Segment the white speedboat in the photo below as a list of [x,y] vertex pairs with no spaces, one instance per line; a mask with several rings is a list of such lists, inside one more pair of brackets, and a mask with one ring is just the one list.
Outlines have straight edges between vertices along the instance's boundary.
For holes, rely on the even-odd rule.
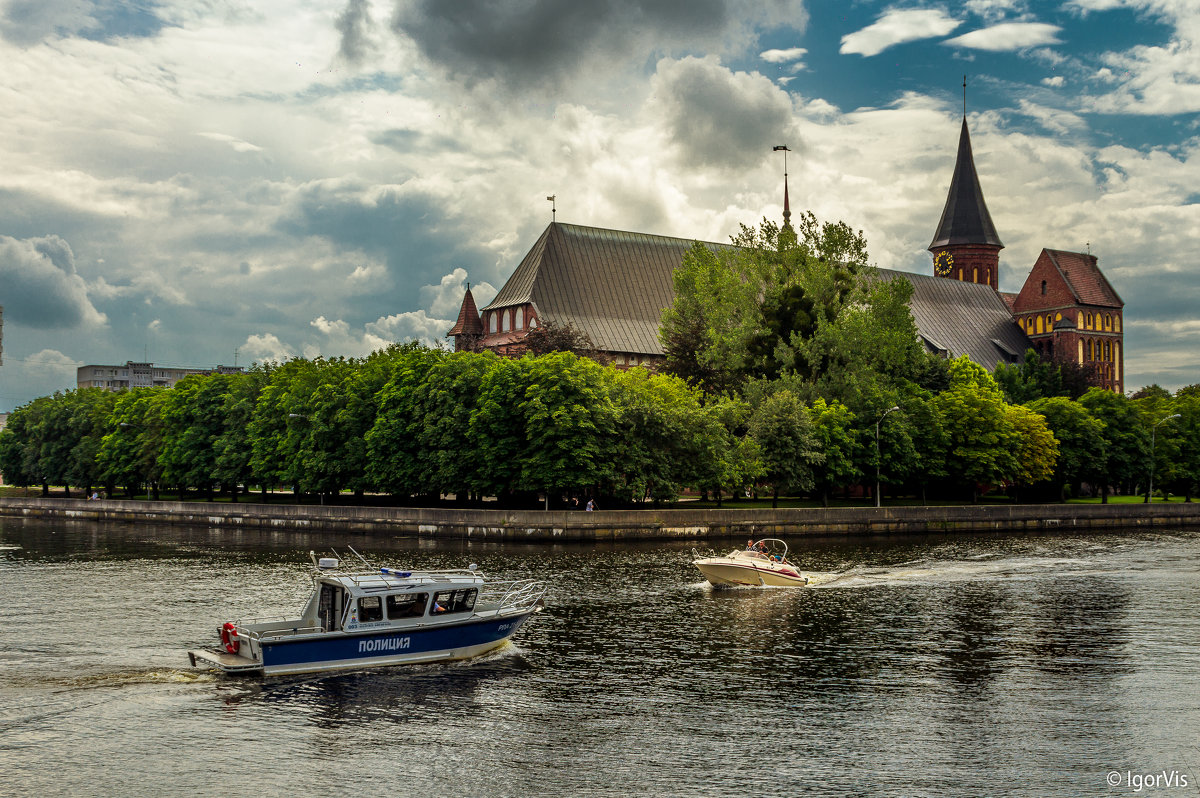
[[337,557],[317,559],[314,554],[313,591],[298,618],[229,621],[219,628],[220,647],[188,651],[192,666],[215,667],[227,673],[292,674],[467,658],[481,655],[502,645],[535,613],[544,608],[545,583],[531,579],[488,583],[474,565],[467,569],[436,571],[410,571],[384,567],[358,571],[341,571]]
[[727,555],[702,557],[694,551],[698,558],[692,562],[713,586],[757,586],[796,587],[808,585],[808,578],[799,572],[793,564],[787,560],[787,545],[782,540],[769,538],[753,542],[744,550],[734,550]]

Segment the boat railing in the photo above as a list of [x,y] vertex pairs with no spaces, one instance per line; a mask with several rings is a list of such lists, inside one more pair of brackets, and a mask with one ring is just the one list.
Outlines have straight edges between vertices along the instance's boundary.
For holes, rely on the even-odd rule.
[[544,596],[548,589],[544,581],[532,579],[522,579],[509,581],[486,583],[476,604],[489,608],[494,607],[500,612],[529,610],[534,607]]
[[[247,619],[239,619],[234,622],[238,634],[247,638],[257,640],[277,638],[325,631],[322,626],[283,625],[298,620],[294,617],[282,616],[270,616]],[[265,625],[267,624],[281,624],[264,629],[253,629],[248,627]]]

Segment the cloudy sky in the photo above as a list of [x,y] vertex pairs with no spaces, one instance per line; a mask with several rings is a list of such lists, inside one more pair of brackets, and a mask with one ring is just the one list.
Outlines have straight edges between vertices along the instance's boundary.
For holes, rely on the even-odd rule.
[[962,75],[968,75],[967,111],[983,190],[1003,241],[1001,289],[1017,291],[1041,247],[1093,252],[1125,303],[1127,387],[1157,382],[1172,389],[1200,379],[1200,0],[970,0],[942,3],[807,0],[0,0],[0,305],[4,306],[0,412],[75,383],[75,366],[149,358],[159,364],[207,367],[300,355],[360,355],[395,340],[442,341],[469,281],[481,305],[490,299],[552,217],[546,195],[556,194],[559,221],[716,241],[781,210],[782,162],[771,146],[788,144],[792,206],[863,229],[878,266],[930,274],[929,245],[945,199],[963,110]]

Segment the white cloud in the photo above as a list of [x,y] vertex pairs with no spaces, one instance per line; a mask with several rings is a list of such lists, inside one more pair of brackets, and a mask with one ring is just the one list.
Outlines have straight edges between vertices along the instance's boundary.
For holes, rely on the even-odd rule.
[[856,32],[843,36],[840,50],[842,54],[860,54],[864,56],[873,56],[892,46],[907,42],[947,35],[962,23],[940,9],[894,9],[887,12],[872,24]]
[[1042,85],[1054,88],[1059,88],[1065,85],[1065,80],[1063,76],[1053,76],[1051,77],[1043,78],[1041,81]]
[[250,335],[239,348],[239,354],[252,361],[264,362],[269,361],[281,362],[294,357],[294,351],[284,343],[273,333]]
[[988,51],[1011,51],[1062,43],[1057,37],[1062,28],[1052,24],[1029,22],[1012,22],[999,24],[986,28],[970,32],[946,41],[945,45]]
[[[468,274],[465,269],[457,268],[442,278],[438,285],[423,286],[419,292],[422,304],[436,317],[456,319],[461,308],[462,301],[466,291]],[[484,307],[499,292],[489,282],[471,284],[472,294],[479,308]]]
[[1019,112],[1034,119],[1048,130],[1055,133],[1065,134],[1083,131],[1088,127],[1085,120],[1076,114],[1060,109],[1051,108],[1023,99],[1019,101]]
[[771,49],[761,52],[758,56],[763,60],[775,64],[783,64],[801,60],[809,51],[805,48],[796,47],[785,49]]

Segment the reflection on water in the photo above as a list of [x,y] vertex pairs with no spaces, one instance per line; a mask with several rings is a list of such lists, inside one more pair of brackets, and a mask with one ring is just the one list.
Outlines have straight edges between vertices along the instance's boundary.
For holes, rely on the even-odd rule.
[[[1098,794],[1110,770],[1186,770],[1199,753],[1200,724],[1193,697],[1200,684],[1200,538],[1188,533],[789,541],[792,556],[813,579],[809,588],[715,590],[702,581],[686,544],[530,545],[274,532],[38,523],[0,519],[0,573],[7,597],[0,632],[0,751],[18,795],[228,795],[230,765],[253,781],[253,795],[313,795],[370,790],[432,795],[705,795],[735,791],[753,795]],[[507,646],[469,662],[278,678],[228,678],[184,667],[186,648],[215,644],[218,626],[226,618],[296,611],[307,594],[307,552],[333,547],[345,555],[350,547],[404,568],[455,567],[474,561],[493,576],[547,579],[548,607]]]

